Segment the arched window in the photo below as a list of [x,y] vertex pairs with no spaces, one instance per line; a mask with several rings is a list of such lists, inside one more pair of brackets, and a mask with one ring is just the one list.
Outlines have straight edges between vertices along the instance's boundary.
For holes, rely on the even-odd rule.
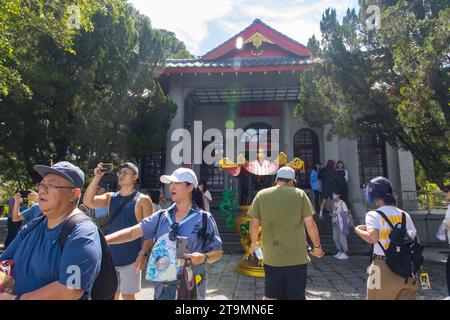
[[320,161],[320,157],[319,144],[317,134],[313,130],[306,128],[297,131],[294,137],[294,157],[298,157],[302,159],[305,163],[305,167],[302,171],[297,174],[297,186],[301,188],[310,188],[310,177],[311,171],[316,163]]
[[383,136],[379,134],[369,134],[365,135],[359,135],[357,143],[359,163],[359,170],[361,187],[365,185],[373,178],[378,176],[382,176],[387,177],[386,160],[386,155],[385,140]]

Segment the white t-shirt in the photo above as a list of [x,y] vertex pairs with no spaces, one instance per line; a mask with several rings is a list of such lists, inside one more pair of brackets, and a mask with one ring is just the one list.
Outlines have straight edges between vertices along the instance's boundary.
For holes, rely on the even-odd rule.
[[[377,229],[379,232],[379,240],[385,249],[386,250],[389,246],[390,242],[389,235],[392,230],[388,223],[384,220],[380,214],[375,211],[371,211],[366,214],[366,223],[367,229]],[[394,206],[381,206],[378,210],[382,211],[389,219],[394,226],[402,221],[402,211]],[[414,237],[417,233],[416,229],[411,218],[408,213],[404,213],[406,214],[406,227],[409,234]],[[374,254],[384,256],[384,252],[377,242],[374,246]]]
[[346,204],[343,200],[338,201],[340,202],[334,202],[334,204],[332,216],[332,221],[335,222],[337,221],[337,217],[339,213],[343,211],[347,212],[348,210],[348,208]]
[[[210,212],[210,201],[212,201],[212,196],[210,192],[208,191],[210,190],[206,190],[206,192],[204,192],[204,194],[205,198],[206,198],[204,202],[205,204],[205,211]],[[209,200],[206,200],[207,199]]]

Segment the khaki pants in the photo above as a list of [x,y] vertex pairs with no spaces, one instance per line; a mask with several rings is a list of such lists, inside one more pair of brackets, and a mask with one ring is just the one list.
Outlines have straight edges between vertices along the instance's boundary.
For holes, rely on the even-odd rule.
[[414,286],[413,281],[410,277],[405,285],[405,279],[391,271],[384,260],[374,259],[368,270],[369,276],[367,283],[367,300],[416,300],[416,295],[419,279]]

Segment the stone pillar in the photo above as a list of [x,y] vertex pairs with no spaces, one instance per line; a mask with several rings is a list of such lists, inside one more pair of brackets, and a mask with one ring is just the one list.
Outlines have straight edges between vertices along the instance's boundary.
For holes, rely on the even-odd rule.
[[[167,132],[166,149],[166,153],[165,174],[171,174],[175,170],[181,166],[173,162],[171,157],[172,149],[180,142],[176,141],[175,142],[171,141],[171,136],[173,131],[180,128],[184,128],[184,122],[185,104],[184,106],[185,99],[184,88],[174,86],[170,88],[169,94],[172,100],[177,106],[177,111],[175,116],[172,120],[169,130]],[[184,141],[188,140],[185,137]],[[168,191],[166,187],[166,194]],[[167,198],[170,199],[170,197]]]
[[386,157],[387,173],[387,177],[390,181],[393,186],[394,190],[401,190],[400,176],[400,172],[398,154],[398,150],[391,146],[390,144],[386,143]]
[[336,163],[339,159],[339,148],[338,137],[334,135],[332,136],[332,140],[330,141],[327,140],[327,136],[329,131],[330,131],[331,127],[330,125],[326,125],[324,128],[324,161],[323,165],[326,166],[327,161],[330,159],[334,160]]
[[365,214],[365,210],[362,197],[360,177],[359,174],[359,163],[357,145],[357,140],[352,140],[345,138],[339,139],[339,149],[340,159],[344,162],[345,166],[349,173],[348,187],[349,189],[349,202],[351,210],[356,218],[358,223],[364,224]]
[[293,116],[292,113],[291,106],[288,102],[284,102],[282,106],[281,132],[280,131],[281,136],[280,151],[284,151],[289,161],[293,158],[293,145],[291,127],[291,120]]
[[[412,156],[410,152],[402,150],[398,150],[399,175],[400,177],[400,187],[402,191],[416,191],[415,175],[414,170],[414,165]],[[402,209],[407,210],[417,210],[417,200],[415,192],[404,192],[398,195],[400,201],[401,198],[401,203]]]

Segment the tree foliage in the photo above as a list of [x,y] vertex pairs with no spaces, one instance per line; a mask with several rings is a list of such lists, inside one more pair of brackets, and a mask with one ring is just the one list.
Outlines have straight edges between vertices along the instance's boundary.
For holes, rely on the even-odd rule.
[[365,13],[370,1],[361,1],[361,9],[359,14],[349,8],[341,24],[338,22],[335,9],[328,9],[324,12],[321,23],[322,38],[320,42],[315,38],[311,38],[308,44],[314,55],[315,63],[303,73],[300,80],[301,84],[300,102],[296,108],[296,116],[305,119],[310,125],[317,126],[331,124],[333,133],[343,136],[355,137],[360,134],[371,133],[381,133],[390,144],[410,151],[423,168],[429,178],[439,183],[450,176],[450,108],[448,103],[450,82],[448,57],[450,18],[449,1],[434,0],[416,1],[391,1],[376,1],[381,10],[380,28],[369,30]]
[[148,18],[140,14],[128,4],[119,16],[109,12],[98,12],[92,16],[91,28],[82,29],[71,38],[70,50],[46,32],[36,33],[33,48],[25,47],[16,70],[32,94],[28,96],[17,90],[13,90],[0,101],[0,168],[4,177],[17,180],[29,177],[37,178],[32,168],[34,164],[55,162],[64,159],[75,162],[87,172],[99,161],[118,162],[128,159],[137,161],[153,151],[160,150],[165,144],[166,134],[177,107],[165,94],[156,80],[167,56],[185,54],[184,45],[175,38],[163,37],[159,30],[153,29]]

